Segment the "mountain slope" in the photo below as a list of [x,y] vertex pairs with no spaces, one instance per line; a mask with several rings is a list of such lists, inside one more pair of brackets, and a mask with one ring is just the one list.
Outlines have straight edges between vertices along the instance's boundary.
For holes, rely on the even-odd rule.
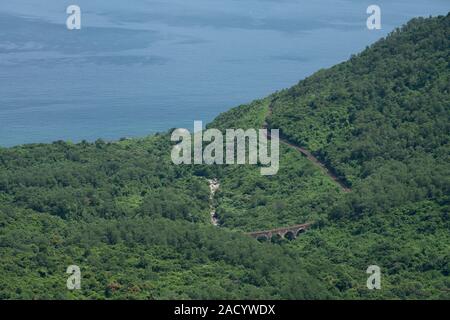
[[[51,144],[29,145],[0,150],[0,273],[0,299],[175,299],[302,298],[306,299],[331,297],[320,282],[306,272],[299,257],[286,255],[283,248],[268,244],[262,245],[245,235],[227,230],[220,230],[209,224],[209,191],[206,179],[199,175],[203,169],[186,166],[175,166],[170,161],[171,144],[169,135],[158,135],[143,139],[108,143],[102,142],[73,144],[58,142]],[[82,278],[81,291],[69,291],[66,287],[66,267],[75,264],[81,268]]]
[[397,29],[387,38],[379,41],[367,50],[353,57],[348,61],[326,70],[322,70],[291,88],[277,94],[270,121],[272,126],[280,128],[287,137],[298,144],[304,146],[322,158],[342,176],[352,183],[366,177],[375,171],[379,160],[388,161],[406,161],[412,157],[430,154],[443,158],[449,152],[449,103],[449,80],[450,16],[428,19],[414,19],[401,29]]
[[[271,127],[278,128],[291,143],[310,151],[352,187],[352,192],[346,193],[328,176],[293,147],[282,144],[280,172],[274,176],[261,176],[257,166],[174,166],[170,160],[170,134],[161,134],[142,139],[115,142],[34,144],[0,150],[0,298],[127,299],[222,299],[273,298],[277,299],[408,298],[449,299],[450,252],[449,95],[449,16],[425,19],[416,19],[345,63],[320,71],[291,88],[220,115],[208,126],[219,128],[261,128],[266,120]],[[313,220],[314,226],[297,240],[275,239],[260,243],[241,232],[291,225]],[[220,228],[210,225],[208,181],[211,177],[219,179],[220,187],[214,200],[220,224]],[[80,265],[82,273],[82,291],[66,290],[66,267],[73,264]],[[383,290],[368,290],[366,268],[373,264],[381,266]]]
[[[248,209],[250,225],[262,217],[275,217],[280,227],[286,223],[286,215],[298,219],[314,218],[317,227],[288,245],[294,252],[299,252],[318,278],[328,279],[328,289],[338,289],[346,298],[365,297],[404,298],[449,298],[450,235],[449,206],[450,184],[449,148],[450,130],[450,67],[450,15],[443,17],[414,19],[405,26],[348,61],[329,69],[320,71],[291,88],[277,93],[265,99],[259,106],[265,110],[270,127],[281,129],[283,136],[293,144],[313,152],[319,159],[352,187],[352,192],[327,200],[299,202],[308,192],[304,185],[283,174],[270,178],[275,185],[289,185],[282,193],[282,199],[269,196],[256,178],[245,174],[244,168],[221,178],[225,181],[238,178],[245,182],[244,187],[234,183],[229,190],[221,190],[225,197],[219,205],[218,213],[224,212],[222,219],[226,225],[240,216],[242,203],[261,194],[265,197],[257,216]],[[383,271],[384,291],[370,291],[365,287],[366,269],[371,264],[379,265]],[[242,107],[217,118],[233,126],[230,117],[236,114],[236,123],[242,124]],[[302,160],[282,165],[297,176],[301,171],[292,170]],[[321,205],[325,206],[318,214],[308,215]],[[291,151],[283,150],[282,159]],[[233,197],[239,199],[232,208]],[[272,112],[267,111],[271,104]],[[293,209],[289,204],[296,204]]]

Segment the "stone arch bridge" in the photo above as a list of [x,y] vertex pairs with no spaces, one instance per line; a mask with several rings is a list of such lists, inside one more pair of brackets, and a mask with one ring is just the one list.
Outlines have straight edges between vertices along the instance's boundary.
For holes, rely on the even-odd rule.
[[305,223],[307,224],[302,224],[281,228],[279,228],[268,230],[251,232],[247,234],[256,239],[267,238],[265,239],[270,240],[274,235],[278,235],[282,238],[294,239],[302,233],[304,233],[311,225],[311,223]]

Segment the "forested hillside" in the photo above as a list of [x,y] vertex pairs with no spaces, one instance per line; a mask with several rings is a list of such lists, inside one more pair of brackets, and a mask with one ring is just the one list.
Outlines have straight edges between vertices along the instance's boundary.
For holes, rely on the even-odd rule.
[[[169,133],[144,138],[114,142],[33,144],[0,150],[0,298],[131,299],[226,299],[269,298],[282,299],[403,298],[450,299],[450,144],[450,16],[414,20],[348,61],[329,69],[320,71],[291,88],[231,110],[217,117],[208,128],[261,128],[266,121],[273,128],[279,128],[285,141],[306,148],[352,188],[347,194],[327,175],[294,148],[281,144],[279,173],[273,176],[261,176],[258,166],[239,166],[173,165],[170,160],[171,145]],[[262,243],[248,236],[244,232],[292,225],[312,221],[312,229],[294,240],[274,238]],[[82,273],[82,290],[69,292],[66,287],[66,267],[72,264],[80,265]],[[379,265],[382,272],[382,289],[370,291],[366,286],[368,265]],[[218,179],[220,187],[211,204],[207,179]],[[210,225],[210,205],[216,208],[219,226]]]
[[[111,143],[102,142],[73,144],[58,142],[52,144],[32,145],[0,150],[1,167],[0,176],[1,201],[0,208],[0,271],[0,299],[94,298],[160,299],[255,298],[323,298],[330,297],[320,282],[307,274],[299,258],[285,253],[284,248],[268,244],[262,245],[241,233],[219,230],[209,224],[208,207],[209,192],[206,180],[202,175],[203,169],[172,165],[170,161],[171,144],[169,135],[158,135],[146,139]],[[80,266],[82,273],[82,291],[69,291],[66,287],[66,268],[73,264]]]
[[[225,176],[224,180],[244,180],[243,186],[232,185],[232,195],[244,200],[263,195],[275,194],[264,199],[265,204],[257,209],[263,217],[276,216],[282,226],[287,216],[304,219],[314,218],[303,213],[315,213],[316,229],[287,245],[291,248],[300,251],[322,279],[326,279],[330,288],[337,288],[346,298],[370,296],[365,287],[363,270],[370,264],[379,265],[384,271],[385,288],[377,294],[382,297],[450,298],[450,224],[449,220],[450,172],[450,66],[450,14],[443,18],[415,19],[348,61],[329,69],[320,71],[291,88],[277,93],[261,101],[258,108],[266,110],[267,121],[272,128],[279,128],[285,141],[309,150],[351,187],[352,192],[334,197],[322,198],[317,204],[309,196],[308,188],[295,181],[303,170],[290,169],[287,178],[283,173],[271,178],[280,189],[283,200],[277,199],[276,192],[266,193],[254,173],[253,185],[242,173]],[[237,201],[234,209],[230,209],[230,196],[225,196],[220,206],[225,222],[235,220],[243,206]],[[243,122],[240,110],[233,110],[217,119],[227,119],[235,113],[237,123]],[[290,165],[299,167],[302,161],[289,161],[281,167],[285,169]],[[289,155],[284,151],[282,160]],[[312,194],[317,198],[321,191]]]

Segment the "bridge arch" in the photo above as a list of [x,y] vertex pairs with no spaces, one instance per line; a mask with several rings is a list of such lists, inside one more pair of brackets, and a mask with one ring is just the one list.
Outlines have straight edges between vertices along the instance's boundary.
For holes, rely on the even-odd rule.
[[258,235],[255,237],[258,241],[262,242],[269,241],[270,239],[268,235],[266,234],[260,234],[262,235]]
[[292,240],[296,239],[297,236],[295,232],[291,231],[287,231],[284,235],[284,238],[288,240]]
[[283,235],[280,233],[274,233],[271,238],[271,242],[275,243],[279,242],[283,239]]
[[276,242],[284,238],[285,239],[292,240],[296,238],[303,233],[310,227],[311,223],[305,223],[307,224],[298,225],[282,228],[273,229],[269,230],[252,232],[248,233],[247,234],[258,240],[266,239],[273,242]]

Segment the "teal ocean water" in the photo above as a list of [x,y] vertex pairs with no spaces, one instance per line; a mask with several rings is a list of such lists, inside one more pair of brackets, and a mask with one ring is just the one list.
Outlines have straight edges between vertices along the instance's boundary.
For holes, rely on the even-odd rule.
[[[10,146],[24,143],[49,142],[62,139],[75,142],[85,139],[91,141],[101,138],[108,140],[146,135],[176,127],[191,128],[194,120],[201,120],[206,123],[231,107],[246,103],[292,85],[321,68],[328,67],[345,60],[413,17],[446,14],[450,8],[449,0],[375,1],[382,8],[382,29],[371,31],[366,28],[366,8],[374,1],[326,0],[305,1],[301,0],[173,0],[157,1],[75,0],[71,1],[49,0],[17,0],[0,4],[0,146]],[[67,5],[78,4],[82,11],[82,30],[70,31],[65,27]]]

